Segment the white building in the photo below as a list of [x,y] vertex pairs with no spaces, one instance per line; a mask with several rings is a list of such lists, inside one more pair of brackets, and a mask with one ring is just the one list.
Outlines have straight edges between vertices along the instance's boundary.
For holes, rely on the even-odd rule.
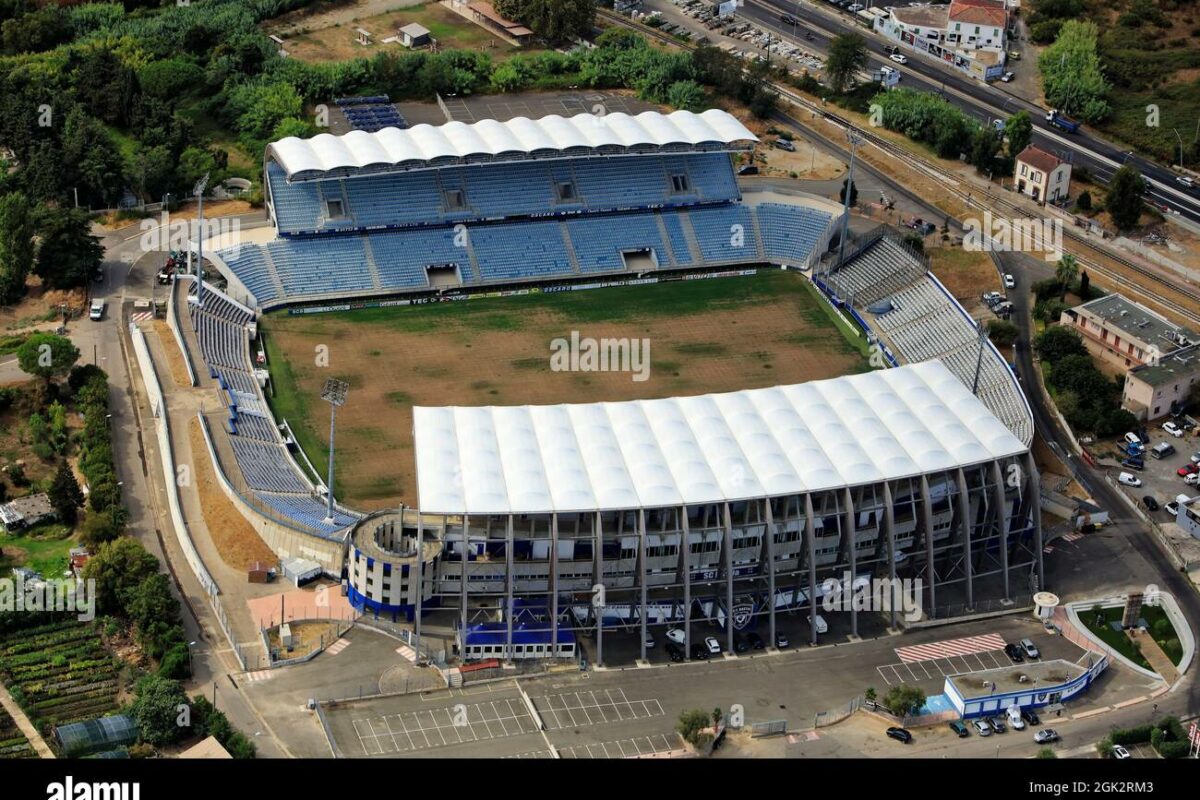
[[924,5],[891,8],[887,16],[877,20],[873,29],[907,47],[941,59],[950,65],[983,80],[997,79],[1002,74],[1005,61],[1007,10],[1003,2],[996,0],[954,0],[948,5]]
[[1040,148],[1030,145],[1023,150],[1016,158],[1015,173],[1015,190],[1039,202],[1048,202],[1065,201],[1069,195],[1071,172],[1071,164]]

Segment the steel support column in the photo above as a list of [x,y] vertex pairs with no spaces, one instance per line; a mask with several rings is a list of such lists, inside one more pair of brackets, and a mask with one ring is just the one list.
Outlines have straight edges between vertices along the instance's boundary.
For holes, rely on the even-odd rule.
[[691,654],[690,626],[691,610],[691,552],[690,531],[687,510],[687,506],[681,506],[682,546],[682,566],[684,597],[684,644],[685,658],[690,660]]
[[[461,537],[462,548],[460,566],[460,623],[461,637],[460,660],[465,656],[468,616],[468,584],[467,575],[469,563],[469,543],[468,539],[469,523],[469,517],[465,514],[462,518]],[[448,517],[443,515],[443,531],[448,530]]]
[[506,517],[506,543],[505,547],[506,575],[506,628],[505,661],[511,661],[514,655],[512,646],[515,585],[516,579],[513,560],[514,536],[513,517],[509,513]]
[[960,526],[963,546],[962,559],[965,566],[966,605],[967,609],[974,609],[973,594],[972,533],[972,519],[970,502],[964,470],[960,466],[957,470],[958,501],[960,516]]
[[897,587],[894,509],[894,502],[890,481],[884,481],[883,486],[884,508],[883,523],[887,538],[887,553],[889,561],[888,569],[889,577],[889,590],[888,604],[890,612],[890,627],[894,630],[897,624],[897,602],[903,596]]
[[[603,582],[603,529],[601,512],[597,511],[594,518],[594,580],[592,604],[596,620],[597,631],[596,636],[597,645],[596,654],[597,667],[603,664],[603,622],[605,607],[607,603],[607,592]],[[596,587],[600,587],[601,593],[598,597]]]
[[[854,587],[857,576],[857,521],[851,489],[845,488],[843,492],[843,499],[845,506],[843,510],[843,536],[848,537],[849,565],[851,583],[849,589],[850,593],[851,635],[858,636],[857,617],[857,604],[853,602]],[[815,628],[815,615],[810,621],[810,625]]]
[[1045,590],[1043,537],[1041,520],[1039,475],[1032,451],[1027,451],[1026,456],[1026,468],[1027,494],[1030,499],[1030,520],[1034,530],[1034,543],[1036,555],[1038,590]]
[[[414,648],[418,660],[420,660],[421,621],[423,604],[423,520],[418,512],[417,519],[417,528],[415,578],[413,574],[414,570],[410,568],[410,584],[415,585],[414,643]],[[401,527],[403,530],[403,508],[402,506],[400,520]]]
[[770,499],[764,499],[766,526],[766,556],[768,564],[768,607],[769,629],[769,646],[774,647],[776,631],[776,573],[775,540],[776,533]]
[[995,461],[992,463],[993,495],[993,501],[996,507],[996,520],[1001,542],[1000,550],[1003,575],[1004,599],[1011,600],[1009,568],[1009,540],[1010,524],[1009,503],[1006,495],[1004,478],[999,462]]
[[558,513],[552,513],[550,523],[550,541],[548,587],[550,598],[551,628],[551,658],[558,658],[558,603],[557,580],[558,536]]
[[[814,512],[811,494],[806,494],[804,498],[805,502],[805,538],[807,542],[809,587],[808,592],[809,609],[810,617],[815,619],[816,613],[816,558]],[[815,626],[810,624],[810,644],[814,646],[817,644],[817,636]]]
[[728,653],[734,653],[734,628],[732,616],[733,610],[733,595],[732,534],[731,518],[728,501],[722,504],[722,519],[724,531],[723,545],[724,553],[724,565],[726,581],[726,606],[725,610],[726,630],[726,644]]
[[936,615],[936,573],[934,549],[934,541],[933,518],[928,477],[923,474],[920,479],[922,516],[922,523],[926,548],[926,567],[929,595],[929,603],[927,617],[932,620]]
[[646,615],[647,595],[646,542],[645,510],[639,508],[637,521],[638,555],[639,572],[640,604],[639,610],[640,622],[640,658],[645,661],[647,653],[646,643],[647,625]]

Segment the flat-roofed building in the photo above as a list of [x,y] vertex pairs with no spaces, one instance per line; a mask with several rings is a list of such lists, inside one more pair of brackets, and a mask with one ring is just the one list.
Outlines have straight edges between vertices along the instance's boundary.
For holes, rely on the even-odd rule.
[[1200,341],[1200,337],[1194,332],[1173,323],[1154,311],[1119,294],[1111,294],[1063,311],[1059,322],[1079,332],[1088,350],[1097,358],[1122,372],[1141,365],[1157,363],[1166,355]]
[[1186,405],[1192,387],[1200,378],[1200,345],[1190,345],[1161,357],[1157,363],[1139,365],[1127,371],[1121,405],[1140,419],[1151,419],[1180,410]]

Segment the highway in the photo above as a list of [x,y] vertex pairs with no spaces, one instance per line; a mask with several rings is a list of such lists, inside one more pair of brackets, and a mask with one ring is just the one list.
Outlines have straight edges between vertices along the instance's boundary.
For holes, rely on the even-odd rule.
[[[899,69],[903,76],[900,85],[905,88],[942,94],[948,101],[983,123],[1024,110],[1030,113],[1034,126],[1033,143],[1078,166],[1086,166],[1098,180],[1106,182],[1123,163],[1133,164],[1149,182],[1148,196],[1191,222],[1200,223],[1200,195],[1176,183],[1174,172],[1158,163],[1099,138],[1082,129],[1077,134],[1066,134],[1051,126],[1045,120],[1046,109],[1004,90],[1005,84],[988,85],[903,47],[908,63],[902,66],[887,60],[883,54],[884,38],[863,28],[833,6],[792,0],[747,0],[746,5],[738,10],[738,17],[808,49],[825,53],[833,36],[855,32],[866,38],[872,57],[868,69],[875,70],[885,64]],[[799,20],[799,25],[785,25],[780,18],[785,13]],[[812,34],[812,39],[805,39],[806,30]],[[716,41],[720,34],[709,34]]]

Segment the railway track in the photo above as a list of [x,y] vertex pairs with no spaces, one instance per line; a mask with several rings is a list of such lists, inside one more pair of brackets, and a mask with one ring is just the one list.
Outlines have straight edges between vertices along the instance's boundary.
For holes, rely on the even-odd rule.
[[[1200,325],[1200,291],[1178,283],[1132,260],[1110,252],[1064,225],[1063,236],[1072,243],[1076,251],[1087,251],[1093,255],[1090,259],[1075,251],[1080,267],[1129,292],[1137,293],[1194,324]],[[772,82],[772,86],[779,95],[793,105],[815,113],[826,121],[850,131],[867,143],[913,169],[940,180],[945,192],[954,196],[969,207],[983,211],[1000,209],[1013,216],[1031,220],[1036,218],[1014,202],[988,190],[981,198],[960,186],[961,179],[845,118],[841,117],[785,86]],[[598,16],[609,22],[638,32],[654,41],[688,50],[696,49],[696,44],[681,41],[656,29],[641,25],[605,9],[597,9]],[[1174,296],[1185,298],[1193,303],[1192,308],[1156,291],[1161,290]],[[1144,283],[1129,284],[1129,274],[1121,274],[1121,270],[1136,274]],[[789,116],[792,123],[803,126],[801,121]],[[953,220],[961,226],[964,220]]]

